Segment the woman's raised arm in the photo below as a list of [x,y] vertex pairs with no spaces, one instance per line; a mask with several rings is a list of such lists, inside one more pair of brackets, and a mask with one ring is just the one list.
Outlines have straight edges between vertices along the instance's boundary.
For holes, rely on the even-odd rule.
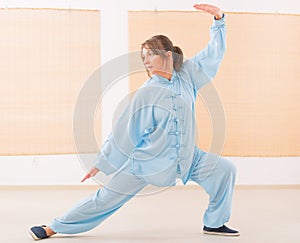
[[226,46],[226,32],[224,15],[222,11],[218,7],[206,4],[198,4],[193,6],[197,9],[201,10],[210,14],[214,16],[214,22],[210,30],[210,40],[207,46],[193,57],[189,60],[198,65],[203,72],[207,77],[205,80],[197,80],[196,83],[197,89],[201,88],[204,84],[212,80],[215,76],[219,68],[219,66],[223,58],[225,52]]

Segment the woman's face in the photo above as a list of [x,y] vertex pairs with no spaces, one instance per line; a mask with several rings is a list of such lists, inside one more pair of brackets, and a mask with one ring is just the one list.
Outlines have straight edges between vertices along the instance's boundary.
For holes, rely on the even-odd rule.
[[159,74],[163,73],[170,72],[169,68],[168,67],[168,60],[167,58],[163,58],[159,55],[154,53],[151,49],[149,49],[146,47],[145,46],[142,50],[142,54],[143,62],[147,71],[148,71],[152,74]]

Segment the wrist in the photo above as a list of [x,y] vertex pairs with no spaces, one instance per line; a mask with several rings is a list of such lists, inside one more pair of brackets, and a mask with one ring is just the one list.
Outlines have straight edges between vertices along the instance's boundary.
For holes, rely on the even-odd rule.
[[223,18],[224,17],[224,13],[221,12],[221,13],[214,16],[215,21],[216,20],[219,20]]

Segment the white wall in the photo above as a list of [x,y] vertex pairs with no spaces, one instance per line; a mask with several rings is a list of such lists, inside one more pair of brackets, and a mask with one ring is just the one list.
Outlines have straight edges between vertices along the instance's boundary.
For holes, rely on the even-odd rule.
[[60,8],[93,9],[97,9],[101,10],[107,8],[119,8],[125,10],[155,10],[153,9],[162,10],[191,10],[194,3],[206,3],[218,5],[225,11],[236,12],[269,12],[276,13],[274,12],[287,13],[300,13],[300,1],[294,0],[251,0],[253,1],[245,0],[210,0],[206,1],[188,0],[183,1],[181,0],[108,0],[44,0],[2,0],[0,3],[0,7],[3,8],[7,7],[10,8]]
[[[79,159],[76,155],[58,155],[44,156],[36,155],[34,156],[6,156],[0,157],[0,185],[13,185],[17,186],[22,185],[83,185],[79,182],[83,177],[85,173]],[[278,158],[260,158],[238,157],[228,157],[237,166],[237,185],[293,185],[300,184],[299,169],[300,157]],[[94,185],[97,183],[93,180],[89,180],[83,184],[86,185]]]
[[[193,11],[192,5],[200,2],[192,0],[122,0],[26,0],[2,0],[0,3],[0,8],[48,8],[71,9],[92,9],[101,10],[101,61],[104,63],[122,54],[128,53],[128,41],[127,11],[132,10],[172,10]],[[0,156],[0,185],[78,185],[81,178],[84,172],[77,157],[73,155],[54,155],[50,156]],[[300,162],[300,157],[282,158],[239,158],[235,157],[231,160],[237,165],[238,173],[237,184],[246,185],[293,184],[300,184],[300,178],[298,174]],[[248,12],[281,13],[300,14],[300,1],[292,0],[235,0],[231,1],[225,0],[206,1],[206,3],[218,5],[226,12]],[[103,111],[106,115],[103,121],[103,139],[110,130],[111,119],[114,108],[119,101],[105,98]],[[126,78],[115,89],[111,90],[109,97],[123,97],[128,91]],[[86,184],[95,184],[91,181]]]

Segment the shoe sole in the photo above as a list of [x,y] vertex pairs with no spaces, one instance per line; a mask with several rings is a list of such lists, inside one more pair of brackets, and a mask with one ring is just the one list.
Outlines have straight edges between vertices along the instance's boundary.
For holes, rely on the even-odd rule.
[[28,231],[31,236],[35,241],[40,240],[41,240],[41,239],[37,237],[34,233],[35,232],[33,232],[30,230]]
[[227,233],[217,232],[203,231],[204,234],[214,235],[225,236],[233,236],[235,237],[240,236],[240,233]]

